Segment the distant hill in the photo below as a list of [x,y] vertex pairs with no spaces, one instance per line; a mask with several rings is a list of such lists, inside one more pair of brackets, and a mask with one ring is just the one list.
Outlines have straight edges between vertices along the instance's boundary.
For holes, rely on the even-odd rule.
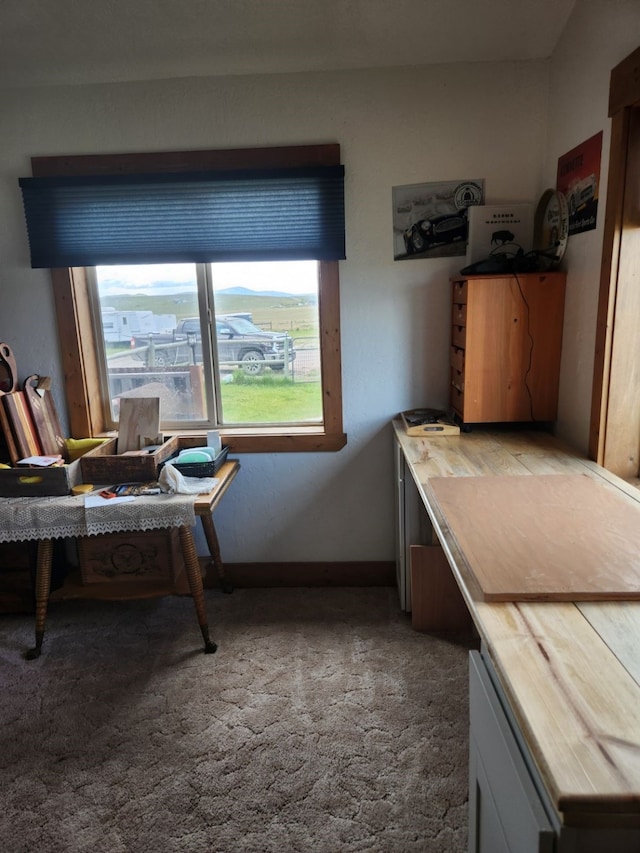
[[291,294],[293,293],[274,290],[254,290],[250,288],[239,286],[235,286],[229,288],[217,289],[216,292],[218,294],[240,296],[266,296],[280,298],[290,298],[302,295],[300,294]]

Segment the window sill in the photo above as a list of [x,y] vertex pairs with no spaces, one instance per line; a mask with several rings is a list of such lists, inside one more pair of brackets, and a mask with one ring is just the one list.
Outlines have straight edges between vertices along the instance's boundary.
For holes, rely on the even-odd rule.
[[[231,453],[271,453],[294,452],[337,452],[347,445],[347,435],[343,433],[330,434],[322,432],[314,432],[306,431],[302,432],[290,431],[286,433],[274,431],[270,432],[251,433],[244,430],[225,430],[220,430],[223,444],[229,446]],[[202,438],[202,443],[206,444],[206,432],[200,429],[194,430],[185,429],[175,433],[166,431],[165,438],[175,434]],[[105,437],[112,438],[117,435],[117,431],[110,430],[102,433],[97,437]]]
[[[246,430],[220,429],[223,444],[229,446],[230,452],[235,453],[270,453],[293,452],[337,452],[347,445],[347,437],[345,433],[332,434],[318,431],[295,431],[291,430],[285,433],[276,430],[270,431],[261,430],[253,433]],[[201,430],[180,430],[180,435],[201,436],[206,443],[206,433]]]

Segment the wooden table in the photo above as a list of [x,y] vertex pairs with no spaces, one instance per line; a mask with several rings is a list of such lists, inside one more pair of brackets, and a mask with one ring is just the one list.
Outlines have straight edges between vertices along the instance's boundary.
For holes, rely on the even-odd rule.
[[[195,515],[201,519],[212,563],[217,572],[224,590],[231,591],[231,586],[225,575],[212,514],[239,471],[240,465],[236,459],[224,463],[215,476],[218,482],[211,492],[194,497]],[[185,524],[178,528],[181,548],[188,582],[189,591],[193,598],[198,622],[204,641],[204,653],[214,653],[217,647],[210,638],[200,563],[198,557],[192,528]],[[53,543],[52,539],[38,539],[35,593],[35,647],[26,654],[29,659],[37,658],[41,653],[44,636],[47,609],[51,591],[51,574]],[[72,585],[56,594],[56,598],[137,598],[169,594],[175,591],[171,585],[150,587],[139,583],[130,585],[126,591],[111,595],[108,588],[111,581],[98,584]]]
[[[472,693],[476,698],[485,688],[497,697],[500,708],[476,713],[472,705],[472,764],[470,798],[470,851],[562,851],[631,853],[640,850],[640,602],[631,600],[572,600],[569,594],[558,600],[488,601],[471,568],[473,561],[460,543],[465,539],[445,515],[432,487],[437,478],[479,478],[583,476],[610,490],[633,512],[640,506],[640,492],[544,432],[477,429],[457,437],[409,438],[399,421],[394,421],[394,436],[429,521],[482,641],[481,667],[488,676],[484,686],[472,677]],[[526,819],[508,828],[517,806],[500,803],[501,771],[481,769],[484,745],[475,742],[474,725],[482,730],[486,745],[501,719],[507,736],[513,738],[526,770],[525,786],[537,803],[524,809],[529,820],[537,807],[549,825],[531,844],[524,840]],[[502,551],[507,535],[501,537],[499,523],[491,535],[497,563],[505,558]],[[612,560],[627,547],[625,540],[610,544]],[[498,750],[497,739],[485,761],[488,768]],[[484,812],[490,800],[496,807],[491,817]],[[515,799],[515,784],[503,790]],[[606,527],[608,509],[603,506],[602,523]],[[482,728],[491,715],[494,729]],[[561,546],[563,534],[562,530],[556,534]]]

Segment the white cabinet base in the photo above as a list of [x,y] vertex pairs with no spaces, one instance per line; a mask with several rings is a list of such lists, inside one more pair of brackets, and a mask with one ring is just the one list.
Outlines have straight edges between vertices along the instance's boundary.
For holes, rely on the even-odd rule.
[[469,853],[553,853],[556,835],[554,828],[535,787],[481,655],[473,650],[470,654],[470,781],[469,804]]
[[483,653],[472,651],[470,655],[470,768],[468,853],[609,853],[640,853],[640,826],[566,826],[552,807],[515,722],[507,701],[498,684],[495,672]]

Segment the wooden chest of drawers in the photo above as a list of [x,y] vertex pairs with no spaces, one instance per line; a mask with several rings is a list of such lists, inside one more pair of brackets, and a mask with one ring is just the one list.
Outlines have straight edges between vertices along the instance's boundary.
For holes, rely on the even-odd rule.
[[452,326],[450,360],[451,381],[450,405],[464,423],[549,422],[556,419],[564,308],[565,274],[557,272],[457,278],[452,280]]

